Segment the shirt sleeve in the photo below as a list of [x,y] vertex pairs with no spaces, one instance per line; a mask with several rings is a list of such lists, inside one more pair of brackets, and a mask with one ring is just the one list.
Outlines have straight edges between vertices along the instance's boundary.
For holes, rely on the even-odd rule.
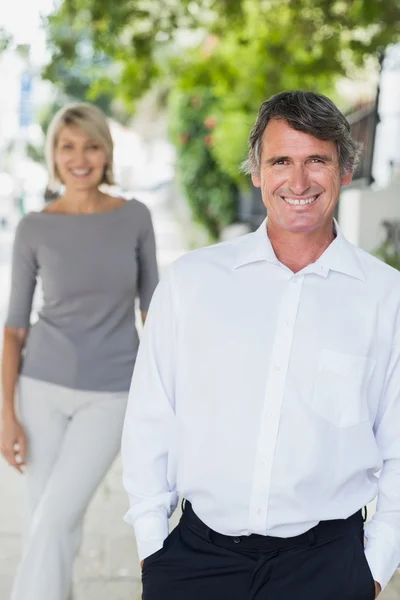
[[168,460],[171,447],[170,443],[175,427],[175,347],[176,343],[175,318],[176,310],[174,304],[170,270],[155,290],[142,336],[131,385],[122,439],[123,483],[130,499],[130,509],[125,516],[125,521],[134,527],[140,560],[142,560],[162,547],[164,539],[168,536],[168,519],[176,507],[179,498],[175,485],[170,483],[168,477]]
[[366,527],[365,534],[367,541],[365,554],[374,578],[384,589],[400,563],[400,435],[399,431],[400,417],[400,336],[397,334],[397,341],[393,346],[389,363],[382,397],[375,425],[375,438],[382,458],[383,464],[379,479],[379,488],[376,513]]
[[145,313],[148,310],[151,299],[158,282],[158,270],[156,256],[156,247],[154,231],[151,216],[146,206],[145,209],[145,216],[142,231],[139,240],[139,269],[138,292],[140,303],[140,310]]
[[29,227],[29,215],[20,220],[16,230],[13,247],[12,260],[11,290],[7,315],[5,325],[14,328],[29,328],[33,296],[36,285],[38,267],[37,266],[36,256],[32,246],[32,242]]

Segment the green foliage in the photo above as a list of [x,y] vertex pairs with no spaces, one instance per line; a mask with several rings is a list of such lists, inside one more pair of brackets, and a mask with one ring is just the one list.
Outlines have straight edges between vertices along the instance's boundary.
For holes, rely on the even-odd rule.
[[[64,0],[55,14],[50,17],[48,27],[52,59],[48,72],[49,78],[56,78],[60,65],[69,70],[74,64],[85,63],[85,77],[92,63],[89,86],[97,91],[116,93],[125,103],[127,109],[133,110],[135,100],[160,78],[168,77],[172,85],[196,58],[197,68],[191,75],[198,87],[210,82],[216,95],[238,93],[238,98],[245,108],[253,110],[259,98],[282,89],[296,87],[332,89],[333,80],[338,75],[346,73],[352,65],[362,65],[367,55],[375,54],[389,43],[400,38],[400,5],[398,0],[295,0],[117,0]],[[216,53],[210,50],[210,39],[204,42],[209,34],[218,41]]]
[[177,149],[177,164],[180,181],[191,209],[194,220],[206,229],[212,241],[218,239],[222,228],[232,223],[236,215],[237,189],[231,177],[222,171],[213,157],[212,148],[214,144],[210,114],[212,110],[214,99],[210,93],[200,89],[187,93],[180,91],[176,91],[170,96],[171,122],[171,134]]
[[394,268],[400,271],[400,255],[395,252],[392,244],[388,243],[384,243],[383,245],[378,248],[375,252],[375,256]]
[[38,163],[44,164],[45,160],[43,148],[42,146],[38,146],[31,144],[33,143],[28,143],[27,148],[27,155],[34,161]]
[[[110,0],[65,0],[48,20],[49,43],[52,49],[52,60],[48,67],[47,76],[50,80],[57,82],[57,74],[60,69],[67,70],[89,57],[94,66],[90,73],[92,77],[90,88],[96,92],[115,94],[132,113],[136,102],[161,76],[160,66],[177,31],[181,29],[192,29],[199,25],[196,15],[195,1],[186,0],[119,0],[115,3]],[[102,64],[104,57],[110,58],[113,64],[107,71]],[[204,3],[225,7],[226,1]],[[84,70],[86,76],[90,70],[87,64]],[[203,13],[208,14],[210,9],[206,9]],[[237,3],[233,0],[232,7]]]
[[[128,111],[121,109],[121,105],[115,104],[110,79],[115,64],[114,59],[108,56],[102,51],[95,50],[91,37],[92,33],[90,27],[83,21],[79,27],[73,27],[67,22],[60,20],[61,16],[57,14],[49,18],[48,27],[48,41],[52,56],[52,61],[44,68],[43,77],[55,83],[60,93],[71,101],[89,101],[94,103],[108,115],[117,117],[122,123],[128,119]],[[108,73],[106,78],[104,73]]]
[[385,220],[382,224],[386,231],[386,238],[383,244],[375,251],[375,255],[382,260],[391,266],[399,270],[400,270],[400,221]]
[[[400,0],[117,0],[65,0],[49,21],[49,40],[53,56],[46,73],[53,82],[64,81],[73,91],[89,99],[105,97],[111,110],[118,99],[128,114],[134,112],[136,102],[151,86],[161,81],[173,90],[170,108],[181,178],[196,218],[206,223],[209,231],[216,237],[222,225],[234,219],[231,189],[247,184],[236,168],[246,156],[248,134],[261,102],[280,90],[297,88],[320,91],[335,99],[335,84],[338,76],[349,75],[372,55],[377,59],[385,46],[400,39]],[[204,103],[201,110],[193,111],[189,100],[194,97],[200,97]],[[208,117],[214,118],[213,125],[206,133],[204,121]],[[212,135],[212,143],[204,144],[205,135]],[[182,142],[187,132],[189,136],[187,143]]]
[[5,28],[0,26],[0,53],[7,49],[12,40],[12,38],[10,34],[5,30]]
[[237,110],[230,111],[225,114],[219,109],[216,108],[215,125],[213,130],[214,142],[211,151],[216,161],[222,170],[230,176],[236,183],[240,187],[247,185],[247,178],[239,171],[239,166],[246,157],[248,136],[254,120],[247,114],[243,111]]

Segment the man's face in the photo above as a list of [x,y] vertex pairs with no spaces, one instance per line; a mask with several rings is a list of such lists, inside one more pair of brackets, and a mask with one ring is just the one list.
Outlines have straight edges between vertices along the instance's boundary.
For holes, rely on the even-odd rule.
[[309,232],[318,229],[331,228],[335,207],[338,201],[341,186],[349,184],[352,178],[352,173],[341,176],[336,145],[333,141],[324,141],[302,132],[292,129],[285,120],[270,120],[263,134],[260,167],[260,173],[252,176],[253,185],[261,188],[263,201],[268,211],[269,227],[280,228],[294,233]]

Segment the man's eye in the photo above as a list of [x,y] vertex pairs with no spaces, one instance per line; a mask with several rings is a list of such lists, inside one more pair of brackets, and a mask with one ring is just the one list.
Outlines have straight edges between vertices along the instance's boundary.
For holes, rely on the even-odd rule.
[[323,161],[322,160],[318,158],[315,158],[310,161],[313,163],[323,163]]

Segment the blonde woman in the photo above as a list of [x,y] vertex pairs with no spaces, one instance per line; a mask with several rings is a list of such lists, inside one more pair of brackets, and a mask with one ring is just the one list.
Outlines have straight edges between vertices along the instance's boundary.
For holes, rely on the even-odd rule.
[[[1,417],[1,451],[9,464],[24,473],[31,512],[30,530],[13,589],[12,600],[65,600],[70,592],[73,563],[80,545],[83,517],[90,499],[118,453],[129,386],[138,346],[138,337],[135,325],[135,297],[139,297],[143,322],[158,279],[153,228],[149,210],[137,200],[128,201],[100,192],[100,184],[113,184],[113,143],[105,117],[96,107],[86,104],[75,104],[62,109],[54,118],[49,128],[47,143],[47,160],[52,188],[64,186],[62,196],[40,212],[27,214],[18,225],[14,242],[11,297],[5,327],[2,366],[3,403]],[[44,302],[37,322],[30,328],[32,299],[38,276],[42,282]]]

